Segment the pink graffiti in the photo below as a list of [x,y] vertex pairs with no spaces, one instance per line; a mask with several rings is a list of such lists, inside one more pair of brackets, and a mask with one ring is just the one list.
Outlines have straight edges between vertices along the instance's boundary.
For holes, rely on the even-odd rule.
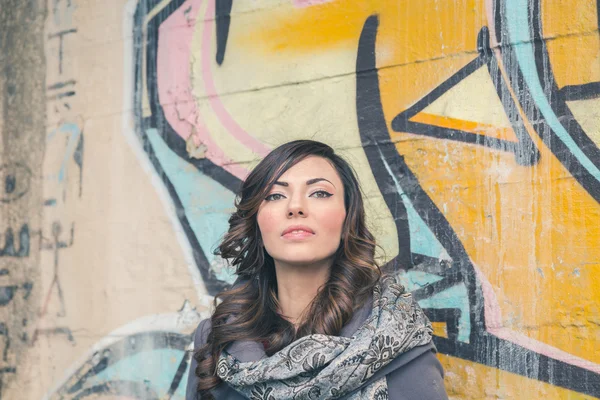
[[202,75],[205,88],[211,107],[221,123],[237,140],[255,153],[263,157],[269,153],[270,149],[244,130],[227,111],[219,97],[217,91],[212,74],[211,63],[213,59],[212,54],[212,41],[214,41],[215,24],[214,20],[215,8],[215,0],[209,0],[207,5],[202,40]]
[[169,16],[160,26],[159,31],[157,62],[157,81],[159,101],[164,111],[166,119],[173,128],[185,141],[191,137],[197,147],[202,144],[206,147],[206,158],[220,166],[240,179],[247,177],[248,171],[228,158],[211,137],[210,133],[203,120],[191,91],[192,89],[190,65],[191,55],[191,45],[193,37],[196,17],[202,0],[189,0],[182,4],[178,11]]
[[486,325],[486,330],[493,335],[499,338],[512,342],[539,354],[573,365],[583,368],[596,373],[600,373],[600,365],[573,355],[557,348],[529,337],[523,334],[502,326],[502,319],[501,310],[493,288],[487,279],[479,269],[475,267],[475,271],[478,278],[481,283],[484,300],[484,309]]

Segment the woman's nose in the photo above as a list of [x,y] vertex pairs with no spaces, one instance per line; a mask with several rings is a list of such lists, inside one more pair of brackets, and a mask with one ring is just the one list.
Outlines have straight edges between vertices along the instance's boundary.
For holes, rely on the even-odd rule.
[[291,217],[295,215],[302,216],[306,216],[306,209],[304,204],[302,200],[296,196],[293,196],[290,200],[288,207],[288,217]]
[[290,209],[288,213],[288,216],[291,217],[295,215],[304,216],[304,212],[300,209],[294,210]]

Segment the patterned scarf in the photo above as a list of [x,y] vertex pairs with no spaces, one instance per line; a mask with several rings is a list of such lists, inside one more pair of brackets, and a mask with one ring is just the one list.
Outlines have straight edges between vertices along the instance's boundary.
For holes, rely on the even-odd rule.
[[418,346],[429,343],[432,338],[432,327],[421,308],[393,277],[387,277],[375,286],[373,296],[373,308],[371,314],[351,338],[314,334],[300,338],[271,356],[250,362],[241,362],[224,350],[217,363],[217,375],[234,389],[252,400],[308,399],[336,399],[349,394],[348,400],[373,399],[381,400],[388,399],[386,376],[364,385],[372,376],[396,357]]

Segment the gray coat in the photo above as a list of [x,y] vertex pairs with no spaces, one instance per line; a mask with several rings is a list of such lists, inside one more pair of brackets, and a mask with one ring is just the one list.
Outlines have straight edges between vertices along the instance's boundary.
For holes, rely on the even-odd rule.
[[[448,400],[444,387],[442,367],[435,354],[435,348],[431,342],[429,344],[417,347],[397,357],[389,364],[377,372],[365,385],[369,384],[383,376],[387,378],[389,400]],[[227,351],[242,362],[254,361],[266,357],[262,344],[251,341],[232,342]],[[367,302],[363,307],[356,311],[350,322],[343,327],[340,336],[351,337],[368,317],[372,308],[371,302]],[[212,390],[215,399],[239,400],[246,399],[224,382]],[[196,350],[205,344],[211,325],[210,319],[202,320],[195,332],[194,346]],[[196,391],[198,380],[194,372],[197,366],[196,360],[192,358],[187,386],[186,400],[197,400]]]

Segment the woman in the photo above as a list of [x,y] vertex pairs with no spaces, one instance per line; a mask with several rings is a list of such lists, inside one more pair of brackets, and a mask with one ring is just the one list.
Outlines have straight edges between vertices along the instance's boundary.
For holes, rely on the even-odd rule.
[[358,182],[350,166],[325,144],[308,140],[297,140],[280,146],[267,155],[246,178],[236,202],[237,211],[229,219],[230,228],[216,252],[235,266],[238,277],[232,288],[216,296],[220,301],[211,318],[201,322],[195,334],[195,351],[190,368],[186,399],[331,399],[447,399],[443,385],[443,372],[431,340],[431,325],[417,304],[392,277],[383,276],[374,259],[376,244],[365,223],[365,212]]

